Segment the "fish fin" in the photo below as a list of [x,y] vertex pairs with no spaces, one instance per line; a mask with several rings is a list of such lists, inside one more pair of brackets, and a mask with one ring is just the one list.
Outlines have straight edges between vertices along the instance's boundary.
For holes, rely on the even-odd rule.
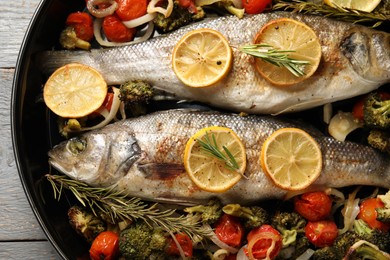
[[271,114],[274,116],[289,112],[295,112],[300,111],[306,108],[307,108],[308,105],[312,106],[314,104],[321,105],[324,100],[325,99],[319,98],[314,98],[314,99],[296,104],[288,107],[278,112]]
[[144,173],[146,178],[152,180],[169,180],[174,179],[185,172],[185,170],[184,166],[185,165],[172,163],[173,164],[165,163],[147,163],[143,164],[139,164],[138,166],[139,170],[143,172]]

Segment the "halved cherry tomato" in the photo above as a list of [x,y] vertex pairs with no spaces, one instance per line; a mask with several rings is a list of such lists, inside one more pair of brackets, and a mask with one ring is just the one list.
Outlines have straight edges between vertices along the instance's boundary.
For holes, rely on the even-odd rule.
[[266,8],[266,7],[271,5],[272,4],[272,0],[242,0],[242,3],[246,13],[251,14],[257,14],[263,12]]
[[117,233],[110,231],[104,231],[99,234],[94,240],[89,251],[91,259],[94,260],[109,260],[116,259],[119,253],[119,237]]
[[190,13],[197,13],[197,9],[195,4],[193,0],[179,0],[179,6],[183,8],[187,8]]
[[315,222],[309,221],[307,224],[305,228],[305,234],[309,241],[314,245],[318,247],[332,246],[338,235],[338,230],[337,226],[334,221],[328,220],[321,220],[319,221],[313,221]]
[[[186,234],[182,233],[179,233],[175,234],[175,237],[178,242],[183,250],[186,257],[192,257],[193,253],[193,247],[191,239]],[[169,255],[173,256],[176,255],[180,255],[179,249],[178,248],[176,244],[172,238],[168,238],[168,245],[166,249],[166,253]]]
[[112,105],[114,98],[114,93],[107,93],[106,97],[102,105],[105,108],[109,111],[111,110]]
[[117,7],[116,13],[121,20],[126,21],[134,19],[142,16],[146,14],[147,13],[147,9],[148,1],[146,0],[115,0],[118,4],[118,9]]
[[103,21],[102,27],[105,35],[109,41],[116,42],[127,42],[132,41],[134,37],[136,32],[136,28],[128,28],[123,24],[118,16],[114,14],[115,15],[110,15],[105,17]]
[[357,217],[359,219],[361,219],[365,221],[372,228],[379,229],[387,232],[390,228],[390,223],[386,223],[376,220],[377,215],[376,208],[382,208],[384,207],[384,203],[378,198],[370,198],[363,200],[360,204],[360,211]]
[[[271,247],[273,238],[267,238],[267,234],[272,235],[275,239],[275,245],[269,255],[269,259],[274,259],[279,253],[282,247],[282,238],[279,232],[270,225],[265,224],[249,232],[247,236],[248,243],[248,247],[253,243],[252,249],[252,253],[255,259],[262,259],[266,258],[268,249]],[[265,234],[265,238],[259,238],[260,234]],[[245,252],[248,256],[248,250],[245,250]],[[258,241],[252,241],[253,239]]]
[[244,232],[244,229],[242,224],[239,220],[239,219],[233,216],[227,214],[223,214],[216,224],[215,229],[215,233],[218,238],[219,239],[223,242],[230,246],[235,247],[237,247],[241,245],[242,240]]
[[308,192],[296,197],[294,200],[294,207],[297,212],[306,219],[310,221],[316,221],[325,219],[329,216],[331,212],[332,202],[331,198],[324,192],[320,191],[314,192]]
[[66,20],[66,25],[74,27],[77,37],[85,41],[91,41],[94,35],[93,30],[93,22],[92,18],[88,13],[82,12],[76,12],[69,14],[69,15]]

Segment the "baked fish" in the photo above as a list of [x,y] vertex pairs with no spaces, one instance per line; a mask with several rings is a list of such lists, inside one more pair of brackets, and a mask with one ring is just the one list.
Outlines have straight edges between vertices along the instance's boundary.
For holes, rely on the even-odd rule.
[[[102,73],[108,84],[118,84],[134,79],[145,80],[156,88],[172,94],[177,100],[198,101],[217,107],[239,112],[244,112],[252,114],[274,114],[302,110],[339,100],[345,99],[372,91],[380,86],[390,82],[390,34],[353,24],[332,20],[324,17],[284,12],[274,12],[249,16],[239,19],[234,16],[211,18],[188,26],[166,35],[160,35],[141,43],[108,49],[94,49],[90,51],[49,51],[39,54],[37,63],[44,75],[48,76],[59,67],[72,62],[79,62],[93,67]],[[312,28],[319,37],[322,48],[322,57],[319,67],[314,75],[302,82],[290,87],[277,87],[268,82],[257,73],[253,65],[253,57],[242,53],[236,48],[245,44],[252,43],[255,35],[263,25],[272,20],[285,17],[302,21]],[[185,86],[176,76],[171,67],[171,56],[175,45],[184,34],[197,28],[207,28],[214,29],[222,33],[228,40],[233,49],[233,68],[226,78],[213,86],[205,88],[193,88]]]
[[[330,137],[325,136],[319,131],[299,123],[286,121],[275,117],[254,115],[245,117],[235,114],[187,109],[176,109],[156,112],[143,116],[114,123],[101,129],[85,133],[78,137],[62,142],[49,151],[49,163],[56,169],[72,178],[96,187],[113,187],[130,195],[152,201],[186,204],[204,203],[212,197],[217,197],[224,203],[250,204],[260,200],[271,199],[282,199],[288,192],[277,187],[263,172],[259,162],[261,147],[266,138],[277,129],[285,127],[298,127],[306,131],[318,141],[323,155],[323,169],[320,176],[311,187],[341,187],[353,185],[371,185],[390,188],[390,160],[384,155],[369,147],[348,141],[340,142]],[[182,158],[187,140],[201,128],[215,125],[232,128],[242,140],[246,148],[247,158],[246,178],[242,178],[235,186],[223,193],[212,193],[201,190],[190,179],[184,169]]]

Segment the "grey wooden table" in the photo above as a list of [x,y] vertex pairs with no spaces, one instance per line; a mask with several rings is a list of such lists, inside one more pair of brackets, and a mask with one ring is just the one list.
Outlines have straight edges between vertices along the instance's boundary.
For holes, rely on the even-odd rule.
[[17,0],[13,1],[2,1],[0,8],[0,87],[0,196],[0,259],[59,259],[58,254],[47,239],[36,219],[28,202],[20,181],[16,167],[12,148],[10,118],[10,105],[13,77],[18,53],[26,30],[35,10],[38,5],[40,0]]

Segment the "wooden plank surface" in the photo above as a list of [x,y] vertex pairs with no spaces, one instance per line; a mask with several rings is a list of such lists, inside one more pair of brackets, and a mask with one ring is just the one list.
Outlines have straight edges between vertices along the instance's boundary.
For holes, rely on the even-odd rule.
[[58,259],[59,257],[52,245],[47,241],[46,237],[36,219],[28,202],[20,181],[16,167],[13,152],[11,138],[10,113],[10,107],[12,84],[16,61],[21,44],[28,26],[35,10],[39,3],[39,0],[17,0],[15,1],[3,1],[0,7],[0,43],[0,141],[0,252],[0,259]]

